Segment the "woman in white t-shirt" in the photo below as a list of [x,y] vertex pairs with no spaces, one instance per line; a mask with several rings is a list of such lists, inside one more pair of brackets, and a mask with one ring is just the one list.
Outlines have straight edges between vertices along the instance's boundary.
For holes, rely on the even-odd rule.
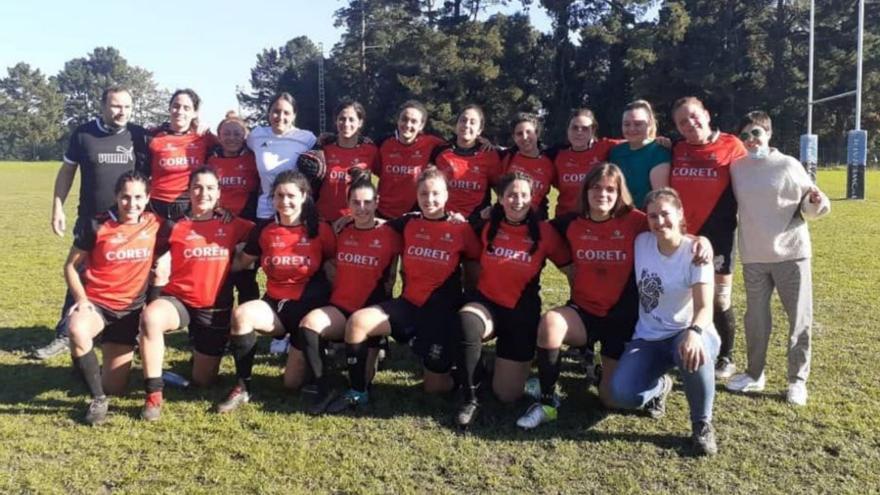
[[286,92],[281,92],[271,102],[268,113],[269,126],[258,126],[251,131],[247,138],[247,145],[254,152],[261,185],[261,193],[258,200],[257,211],[257,221],[272,218],[275,212],[270,195],[271,187],[276,176],[287,170],[296,170],[297,161],[301,153],[312,149],[316,142],[316,137],[312,132],[295,127],[297,104],[293,96]]
[[713,270],[712,265],[693,265],[692,243],[696,241],[687,237],[684,214],[678,194],[672,188],[661,188],[648,194],[645,201],[650,232],[641,233],[635,240],[635,275],[639,292],[639,316],[632,342],[627,344],[611,383],[613,402],[623,408],[640,408],[652,402],[652,410],[664,411],[666,398],[672,388],[672,378],[665,374],[673,367],[679,368],[690,410],[693,429],[692,438],[696,452],[703,455],[717,453],[714,431],[711,425],[715,381],[714,362],[721,342],[712,322]]

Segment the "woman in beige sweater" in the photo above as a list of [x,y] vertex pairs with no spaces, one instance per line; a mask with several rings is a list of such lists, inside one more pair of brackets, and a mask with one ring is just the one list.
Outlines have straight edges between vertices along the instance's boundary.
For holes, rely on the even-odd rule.
[[772,133],[771,119],[765,112],[753,111],[746,115],[740,126],[740,137],[747,149],[749,155],[734,162],[731,168],[731,179],[738,206],[738,246],[743,266],[743,275],[746,292],[745,328],[748,364],[746,371],[732,377],[727,386],[728,390],[747,393],[761,391],[765,386],[764,370],[772,322],[769,300],[775,287],[789,319],[787,402],[796,405],[805,405],[807,401],[806,383],[810,369],[812,312],[811,249],[810,238],[806,220],[820,217],[830,212],[830,203],[827,197],[813,184],[799,161],[768,146]]

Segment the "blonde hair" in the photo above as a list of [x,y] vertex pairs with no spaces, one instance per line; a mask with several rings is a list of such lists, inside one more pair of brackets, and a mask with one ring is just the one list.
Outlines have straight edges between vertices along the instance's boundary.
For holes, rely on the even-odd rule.
[[639,109],[644,110],[648,115],[648,127],[647,134],[650,139],[656,138],[657,132],[657,127],[654,112],[650,103],[646,100],[642,99],[638,99],[627,104],[624,109],[624,113]]

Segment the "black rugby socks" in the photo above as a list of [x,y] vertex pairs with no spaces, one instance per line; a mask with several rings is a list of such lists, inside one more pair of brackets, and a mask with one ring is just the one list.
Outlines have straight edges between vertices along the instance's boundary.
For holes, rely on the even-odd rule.
[[716,308],[713,317],[713,322],[719,335],[721,341],[719,353],[719,358],[729,358],[732,362],[732,354],[734,346],[735,336],[735,316],[732,307],[722,311]]
[[555,406],[554,397],[556,384],[560,373],[561,353],[560,349],[546,349],[539,347],[537,349],[537,356],[540,386],[541,388],[541,402],[546,405]]
[[479,383],[477,374],[481,365],[482,347],[482,338],[485,331],[485,325],[482,319],[474,313],[466,311],[459,313],[460,323],[459,330],[460,334],[457,349],[457,360],[462,388],[466,400],[476,401],[476,393]]
[[369,345],[368,341],[357,343],[346,343],[345,347],[346,349],[347,365],[350,383],[351,387],[356,391],[361,392],[366,392],[367,387],[366,378],[366,364]]
[[101,398],[105,396],[102,385],[101,376],[101,370],[94,349],[90,349],[87,353],[80,357],[74,359],[74,363],[81,372],[86,383],[93,398]]
[[299,328],[302,347],[300,350],[304,353],[305,358],[316,384],[320,391],[326,391],[326,385],[324,375],[324,365],[320,334],[304,327]]
[[249,390],[254,359],[256,351],[256,335],[254,331],[243,335],[232,335],[230,338],[230,347],[235,363],[237,377],[246,390]]

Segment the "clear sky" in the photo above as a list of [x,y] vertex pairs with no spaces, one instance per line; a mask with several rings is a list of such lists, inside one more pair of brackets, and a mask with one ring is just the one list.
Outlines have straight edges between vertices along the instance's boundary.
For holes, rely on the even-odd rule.
[[[202,120],[213,126],[230,109],[238,109],[235,95],[236,85],[246,86],[257,54],[266,48],[278,47],[296,36],[305,35],[315,43],[323,42],[326,54],[339,39],[341,32],[333,26],[333,12],[347,3],[340,0],[214,0],[210,1],[164,0],[141,1],[119,0],[3,0],[0,4],[0,19],[4,20],[0,38],[0,78],[8,75],[5,69],[23,61],[49,75],[57,74],[68,60],[85,56],[98,46],[114,46],[130,64],[140,66],[152,72],[159,86],[169,89],[192,87],[202,96]],[[540,7],[532,7],[533,21],[543,29],[549,28],[549,21],[540,14]]]

